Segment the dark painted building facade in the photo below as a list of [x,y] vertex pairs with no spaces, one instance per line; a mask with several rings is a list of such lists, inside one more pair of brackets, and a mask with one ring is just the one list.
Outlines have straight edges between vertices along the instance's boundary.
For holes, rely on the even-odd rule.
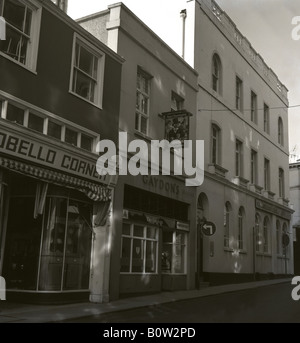
[[0,5],[0,14],[6,20],[6,40],[0,41],[0,68],[1,74],[0,93],[0,274],[6,279],[8,299],[20,299],[26,301],[42,301],[46,302],[67,301],[78,299],[102,300],[100,288],[105,288],[102,275],[104,268],[99,267],[105,260],[105,249],[109,236],[109,213],[116,180],[115,176],[100,176],[96,170],[97,155],[96,150],[98,139],[109,139],[117,144],[120,100],[120,84],[123,59],[88,33],[51,2],[34,0],[22,1],[3,0]]

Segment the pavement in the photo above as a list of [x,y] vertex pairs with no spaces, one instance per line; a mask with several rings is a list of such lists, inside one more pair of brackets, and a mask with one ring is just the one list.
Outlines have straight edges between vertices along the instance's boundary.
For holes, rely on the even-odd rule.
[[207,287],[199,290],[188,290],[168,292],[163,292],[155,294],[120,299],[112,302],[99,304],[86,302],[82,303],[59,305],[40,305],[13,303],[6,301],[0,301],[0,323],[52,323],[66,320],[70,321],[90,316],[111,313],[111,312],[124,311],[137,308],[152,306],[188,299],[211,296],[219,294],[234,292],[268,286],[283,283],[291,283],[291,278],[284,278],[280,279],[275,279],[235,284],[231,284]]

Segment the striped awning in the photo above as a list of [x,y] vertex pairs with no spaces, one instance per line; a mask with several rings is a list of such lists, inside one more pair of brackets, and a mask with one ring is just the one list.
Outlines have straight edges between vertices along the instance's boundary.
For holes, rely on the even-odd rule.
[[60,172],[54,171],[39,167],[26,163],[21,162],[16,160],[9,159],[4,157],[0,157],[0,167],[25,175],[38,179],[38,180],[50,183],[75,189],[82,192],[94,201],[107,201],[111,200],[111,190],[105,186],[99,185],[95,183],[77,178]]

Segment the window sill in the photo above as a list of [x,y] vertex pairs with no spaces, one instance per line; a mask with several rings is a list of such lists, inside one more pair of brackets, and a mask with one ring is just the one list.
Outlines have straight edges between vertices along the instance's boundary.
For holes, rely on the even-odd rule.
[[287,206],[289,205],[289,199],[280,197],[278,199],[278,203],[282,205]]
[[230,253],[234,252],[234,249],[226,247],[224,247],[224,251],[227,252],[232,252]]
[[210,163],[209,165],[208,163],[208,171],[213,174],[215,174],[224,178],[226,177],[226,172],[227,174],[228,170],[224,168],[219,165],[214,163]]
[[36,70],[33,69],[18,61],[17,61],[14,59],[10,57],[1,51],[0,52],[0,56],[4,57],[5,58],[19,66],[32,73],[35,75],[37,75],[37,74]]
[[92,102],[77,94],[70,90],[69,89],[69,94],[70,94],[83,101],[84,101],[89,104],[101,110],[103,109],[102,106],[102,104],[97,104]]
[[263,190],[263,195],[266,199],[267,198],[271,200],[274,200],[275,193],[268,190]]

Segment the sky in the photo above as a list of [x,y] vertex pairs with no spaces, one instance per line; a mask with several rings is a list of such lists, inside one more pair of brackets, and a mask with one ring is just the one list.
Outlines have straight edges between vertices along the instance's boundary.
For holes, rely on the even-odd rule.
[[[289,90],[288,96],[290,106],[300,105],[300,40],[292,39],[292,30],[296,27],[292,23],[293,17],[300,16],[300,0],[216,0],[220,7],[229,15],[240,31],[249,40],[253,47],[263,58],[267,64],[277,75],[279,79]],[[186,7],[186,0],[123,0],[122,2],[174,50],[181,55],[181,25],[180,11]],[[68,14],[74,19],[107,9],[108,5],[118,2],[111,0],[69,0]],[[289,109],[289,151],[294,153],[300,157],[300,106]]]

